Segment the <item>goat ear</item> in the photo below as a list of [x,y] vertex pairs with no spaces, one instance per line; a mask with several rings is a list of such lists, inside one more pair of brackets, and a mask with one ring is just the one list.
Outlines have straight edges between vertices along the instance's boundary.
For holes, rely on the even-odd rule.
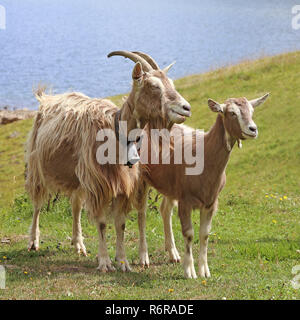
[[208,99],[208,105],[213,112],[219,112],[223,113],[224,111],[224,104],[220,104],[217,102],[211,99]]
[[142,67],[141,63],[139,62],[137,62],[134,67],[132,74],[132,79],[135,80],[140,80],[142,77],[144,73]]
[[252,108],[254,108],[265,102],[266,98],[267,99],[269,95],[269,93],[268,93],[263,96],[259,98],[255,99],[254,99],[248,102],[254,107]]
[[176,62],[175,60],[173,63],[172,63],[168,66],[163,69],[163,71],[166,75],[168,72],[171,68]]

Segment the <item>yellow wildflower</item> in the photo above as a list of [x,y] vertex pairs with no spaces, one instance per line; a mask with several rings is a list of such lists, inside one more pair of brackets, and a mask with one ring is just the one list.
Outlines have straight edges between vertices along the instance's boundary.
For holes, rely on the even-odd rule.
[[273,219],[272,221],[275,225],[277,222],[277,220]]
[[201,284],[202,283],[204,285],[208,284],[207,283],[206,280],[202,280]]
[[174,289],[171,288],[167,290],[170,292],[170,293],[175,291],[174,290]]

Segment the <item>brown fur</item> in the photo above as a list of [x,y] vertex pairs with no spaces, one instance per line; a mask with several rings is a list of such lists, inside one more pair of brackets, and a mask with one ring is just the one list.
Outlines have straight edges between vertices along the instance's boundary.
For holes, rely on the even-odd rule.
[[[179,261],[180,257],[175,246],[170,219],[174,200],[178,200],[178,211],[185,243],[185,255],[184,262],[185,276],[195,278],[196,274],[194,269],[192,252],[193,228],[191,221],[191,210],[200,208],[200,245],[199,274],[203,277],[210,277],[207,261],[207,243],[213,215],[216,211],[218,206],[218,197],[226,182],[226,176],[225,172],[231,151],[236,141],[244,138],[238,117],[230,110],[238,107],[241,117],[242,127],[246,128],[250,125],[255,125],[252,119],[252,108],[246,98],[232,99],[227,100],[224,105],[220,105],[211,100],[207,103],[214,112],[219,112],[214,126],[204,136],[204,169],[200,175],[185,175],[187,164],[174,164],[174,150],[170,147],[171,159],[171,164],[167,165],[159,164],[146,164],[142,170],[144,182],[140,182],[142,191],[146,189],[145,182],[155,188],[164,195],[161,210],[164,222],[166,248],[169,252],[172,261]],[[195,137],[187,133],[195,130],[186,126],[174,125],[172,130],[174,137],[173,145],[184,135],[189,138],[185,141],[190,149],[195,150]],[[149,263],[145,235],[141,233],[141,244],[144,249],[141,263]],[[140,230],[145,230],[145,209],[140,203],[139,216]],[[263,102],[268,95],[252,101],[255,106]],[[142,198],[141,192],[137,192],[138,197]],[[150,142],[147,148],[151,148]],[[230,108],[232,104],[236,106]]]
[[[215,124],[209,132],[204,135],[204,169],[201,175],[185,175],[185,169],[188,164],[175,164],[171,161],[170,165],[157,164],[159,165],[146,164],[147,170],[144,175],[145,180],[152,186],[156,188],[160,192],[169,197],[181,201],[187,201],[193,208],[206,207],[210,207],[214,202],[225,180],[225,170],[229,155],[225,145],[225,132],[222,117],[223,116],[219,115]],[[179,128],[183,135],[185,130],[192,130],[184,126],[173,125],[173,130]],[[194,148],[193,143],[195,139],[192,138],[186,141],[190,144],[190,148]],[[172,160],[172,150],[171,152],[171,158]]]

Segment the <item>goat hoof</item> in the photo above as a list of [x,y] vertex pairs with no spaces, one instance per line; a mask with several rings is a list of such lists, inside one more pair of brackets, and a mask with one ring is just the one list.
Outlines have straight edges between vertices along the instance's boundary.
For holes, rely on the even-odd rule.
[[199,272],[199,276],[202,278],[210,278],[211,276],[209,272],[207,273],[208,272],[203,273],[205,272]]
[[97,271],[98,270],[103,273],[112,272],[116,271],[115,270],[115,268],[113,267],[109,258],[103,259],[104,258],[100,259],[99,260],[99,266],[97,267]]
[[185,272],[185,278],[190,279],[197,279],[197,276],[195,272]]
[[181,260],[180,256],[176,248],[174,249],[174,248],[167,251],[169,251],[170,261],[172,263],[179,263]]
[[150,263],[149,261],[149,257],[147,252],[142,252],[144,253],[140,253],[140,263],[141,267],[145,268],[149,268]]
[[37,251],[39,250],[38,241],[36,240],[32,240],[34,241],[30,241],[28,247],[28,252],[33,251]]
[[114,272],[115,270],[116,269],[112,266],[111,266],[105,265],[107,266],[98,266],[97,269],[98,270],[102,273]]
[[191,261],[189,264],[184,266],[184,272],[185,278],[189,278],[196,279],[197,277],[195,270],[194,265]]
[[207,264],[205,264],[201,265],[203,264],[199,265],[199,276],[203,278],[207,278],[211,277],[209,269]]
[[197,279],[197,276],[195,275],[191,275],[187,276],[186,274],[185,278],[188,279]]
[[116,258],[117,264],[117,265],[122,272],[131,272],[131,269],[129,264],[127,260],[128,259],[120,259]]
[[87,255],[86,247],[85,246],[82,241],[78,241],[72,240],[71,244],[75,246],[75,249],[78,255],[82,255],[81,254],[86,257]]
[[86,250],[82,249],[78,249],[80,250],[77,250],[77,253],[79,256],[83,255],[81,256],[87,257],[87,255]]
[[148,264],[144,263],[140,263],[140,266],[144,269],[148,269],[150,266],[148,262]]

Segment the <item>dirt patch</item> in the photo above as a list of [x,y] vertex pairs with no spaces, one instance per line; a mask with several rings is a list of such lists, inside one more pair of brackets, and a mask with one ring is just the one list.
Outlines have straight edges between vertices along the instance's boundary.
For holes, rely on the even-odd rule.
[[0,110],[0,125],[3,125],[11,123],[16,121],[28,119],[34,117],[36,113],[36,111],[32,111],[24,109],[20,110],[16,110],[2,109],[4,110]]

